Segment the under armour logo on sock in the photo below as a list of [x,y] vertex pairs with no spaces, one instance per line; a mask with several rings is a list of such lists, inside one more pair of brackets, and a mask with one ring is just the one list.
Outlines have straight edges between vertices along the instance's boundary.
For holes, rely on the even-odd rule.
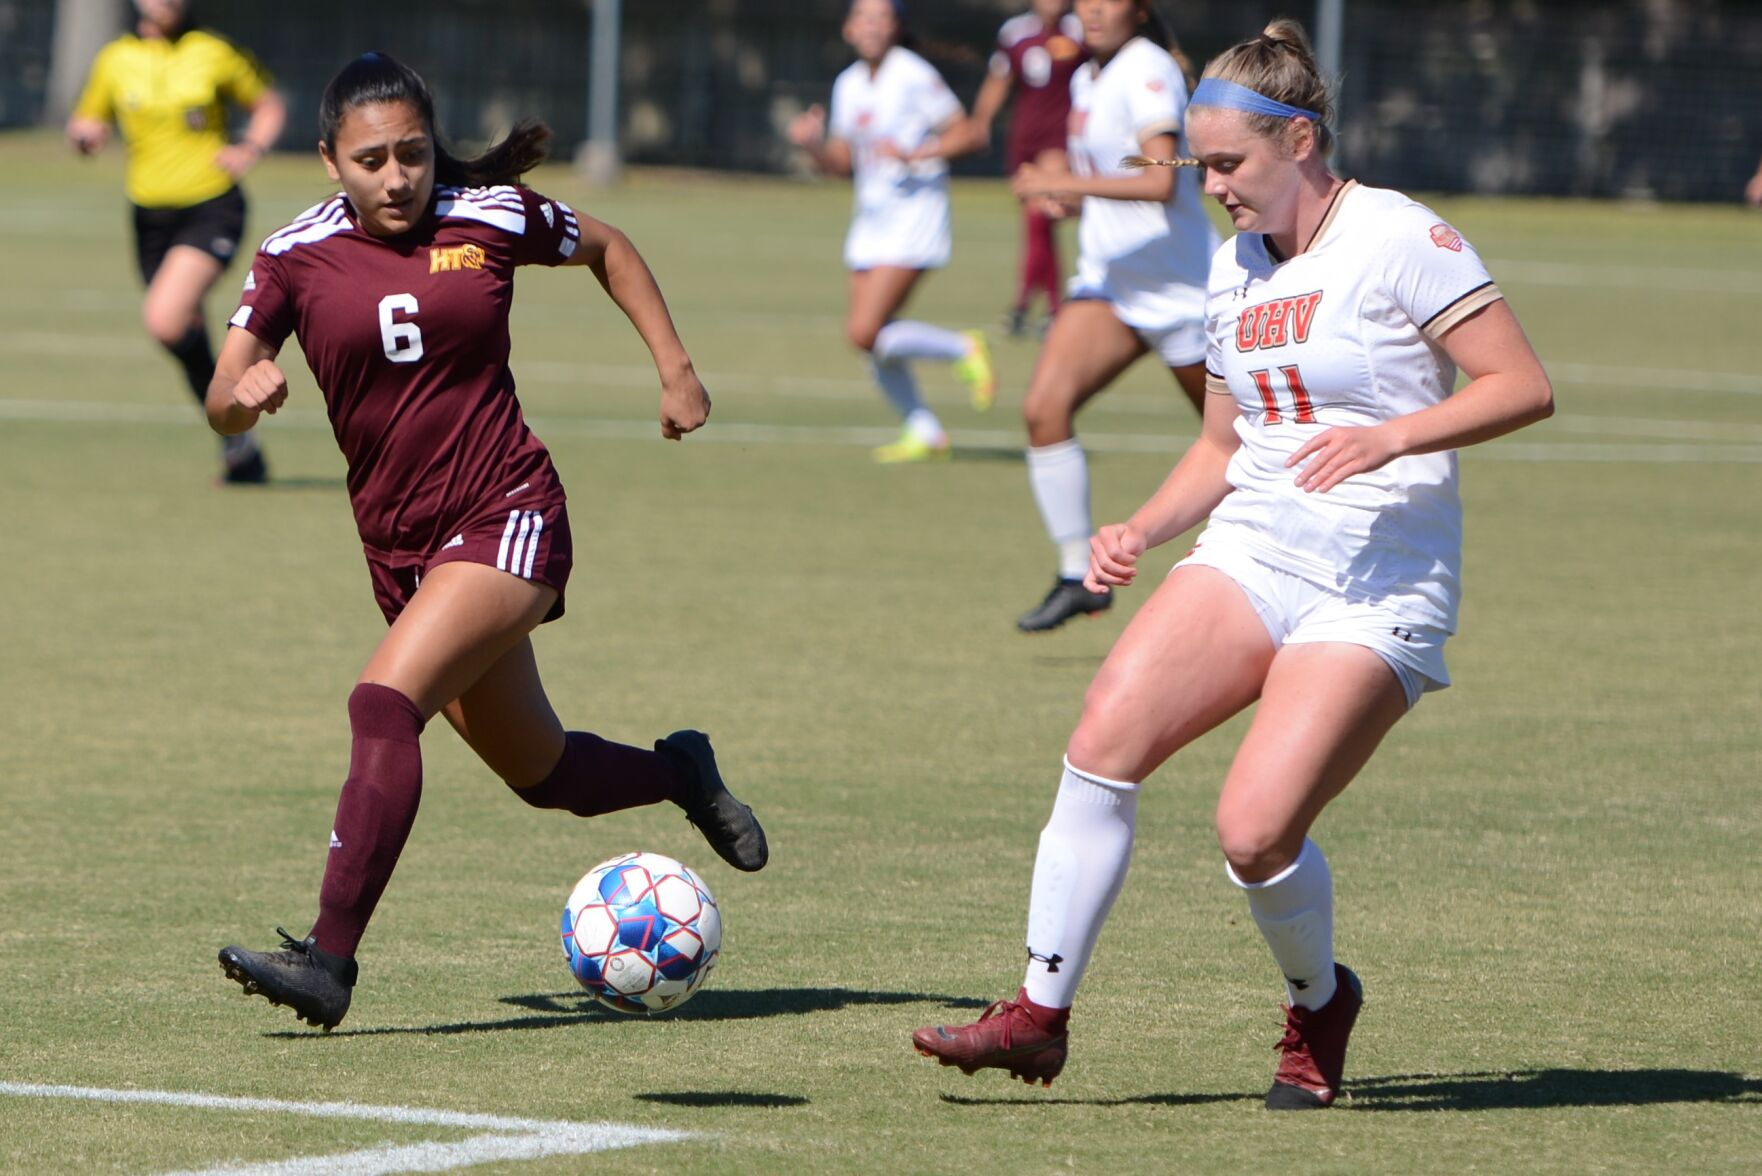
[[1309,982],[1302,979],[1287,976],[1285,979],[1292,987],[1298,991],[1305,991],[1309,986]]
[[342,843],[334,828],[330,833],[329,844],[330,849],[342,848]]
[[1063,957],[1055,953],[1049,956],[1039,955],[1030,947],[1027,952],[1030,959],[1044,963],[1048,973],[1057,973],[1059,969],[1058,965],[1063,962]]

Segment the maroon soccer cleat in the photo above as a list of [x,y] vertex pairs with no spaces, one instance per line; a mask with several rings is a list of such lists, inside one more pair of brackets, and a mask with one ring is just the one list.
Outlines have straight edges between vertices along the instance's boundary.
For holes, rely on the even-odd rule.
[[1314,1011],[1298,1006],[1287,1007],[1285,1033],[1275,1048],[1283,1054],[1264,1103],[1268,1110],[1322,1109],[1332,1104],[1340,1091],[1348,1040],[1363,1002],[1361,981],[1351,970],[1336,962],[1337,992],[1323,1008]]
[[997,1001],[987,1007],[976,1022],[963,1026],[928,1026],[914,1031],[913,1042],[919,1054],[936,1059],[941,1065],[957,1067],[969,1076],[984,1068],[1001,1068],[1030,1085],[1037,1081],[1048,1087],[1062,1069],[1067,1055],[1066,1010],[1053,1028],[1040,1024],[1030,1010],[1024,988],[1013,1001]]

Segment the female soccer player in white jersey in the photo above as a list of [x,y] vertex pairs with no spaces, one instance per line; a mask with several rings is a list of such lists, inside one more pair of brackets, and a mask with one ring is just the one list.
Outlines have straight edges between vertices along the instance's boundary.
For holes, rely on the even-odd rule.
[[1059,559],[1058,575],[1042,602],[1016,621],[1023,632],[1055,629],[1073,617],[1107,609],[1112,595],[1085,588],[1092,524],[1085,452],[1074,431],[1075,413],[1145,353],[1156,352],[1197,410],[1204,399],[1204,285],[1217,237],[1203,208],[1197,175],[1172,169],[1127,170],[1119,161],[1136,154],[1168,159],[1176,154],[1188,97],[1185,79],[1147,0],[1079,0],[1076,9],[1092,59],[1073,75],[1068,147],[1069,172],[1028,164],[1018,170],[1013,186],[1020,199],[1058,211],[1081,199],[1080,256],[1068,299],[1059,309],[1033,372],[1023,409],[1028,435],[1027,463],[1032,492]]
[[[1158,490],[1127,522],[1103,527],[1093,542],[1089,584],[1098,589],[1132,584],[1145,552],[1211,517],[1203,536],[1138,612],[1093,682],[1067,751],[1057,801],[1040,840],[1028,918],[1029,963],[1023,989],[969,1026],[926,1027],[913,1036],[918,1049],[969,1072],[991,1066],[1047,1083],[1063,1068],[1070,1004],[1130,859],[1140,782],[1179,749],[1258,699],[1257,711],[1223,783],[1215,821],[1229,880],[1241,890],[1287,984],[1288,1013],[1268,1109],[1327,1107],[1341,1088],[1347,1041],[1363,999],[1359,978],[1333,958],[1331,872],[1309,828],[1421,694],[1448,685],[1441,647],[1455,627],[1461,538],[1455,448],[1494,438],[1552,414],[1550,381],[1476,253],[1438,215],[1397,193],[1341,181],[1327,166],[1329,98],[1299,26],[1282,20],[1212,61],[1189,106],[1188,145],[1209,170],[1204,189],[1227,210],[1238,233],[1216,253],[1209,282],[1207,395],[1202,433]],[[1469,381],[1452,393],[1458,367]]]
[[829,117],[817,104],[792,122],[788,136],[827,174],[854,176],[854,212],[843,255],[850,277],[846,334],[851,343],[869,355],[873,378],[905,423],[899,439],[874,451],[882,462],[920,461],[948,455],[950,442],[940,421],[924,402],[908,363],[916,358],[952,362],[978,410],[989,408],[996,394],[988,348],[981,333],[955,331],[896,317],[925,271],[944,266],[950,255],[947,160],[976,150],[982,143],[967,123],[962,106],[932,65],[903,44],[903,14],[899,0],[852,0],[842,33],[859,58],[836,78]]

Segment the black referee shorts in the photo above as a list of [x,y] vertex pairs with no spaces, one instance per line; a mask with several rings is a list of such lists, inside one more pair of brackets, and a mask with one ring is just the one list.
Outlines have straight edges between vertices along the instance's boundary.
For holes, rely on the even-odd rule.
[[216,258],[226,268],[236,253],[244,230],[246,203],[241,189],[236,186],[216,197],[184,208],[148,208],[132,205],[139,268],[144,284],[150,284],[171,248],[178,245],[192,246]]

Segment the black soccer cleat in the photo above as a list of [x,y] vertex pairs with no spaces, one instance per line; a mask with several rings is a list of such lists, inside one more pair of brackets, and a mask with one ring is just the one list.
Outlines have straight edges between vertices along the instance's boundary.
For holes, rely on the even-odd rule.
[[278,927],[284,949],[272,952],[255,952],[232,946],[222,948],[218,959],[227,977],[239,983],[247,995],[264,995],[272,1004],[292,1006],[298,1019],[328,1031],[342,1021],[349,1007],[358,972],[356,961],[322,951],[311,937],[300,942]]
[[268,467],[261,448],[250,432],[221,438],[222,470],[219,480],[221,485],[263,485],[269,480]]
[[722,859],[735,868],[749,873],[762,869],[768,861],[768,848],[764,831],[750,809],[731,795],[721,778],[708,737],[702,732],[688,729],[675,732],[657,742],[654,750],[668,756],[678,765],[688,785],[682,806],[689,821],[696,827]]
[[1113,601],[1112,593],[1098,593],[1089,591],[1081,580],[1059,578],[1039,606],[1017,619],[1017,628],[1024,632],[1048,631],[1061,626],[1068,620],[1076,616],[1097,614],[1110,608]]

